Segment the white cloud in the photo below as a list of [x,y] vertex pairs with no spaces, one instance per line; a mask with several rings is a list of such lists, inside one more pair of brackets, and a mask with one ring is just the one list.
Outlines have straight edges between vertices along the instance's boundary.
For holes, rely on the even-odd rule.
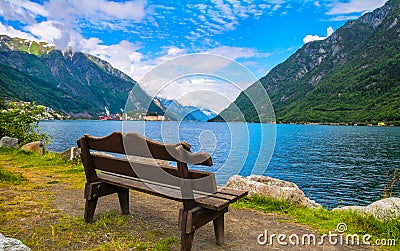
[[331,21],[341,21],[354,20],[359,18],[359,16],[353,15],[348,15],[350,16],[344,15],[338,15],[340,16],[336,16],[329,19]]
[[327,35],[325,37],[321,37],[317,35],[308,35],[303,38],[303,42],[306,43],[313,42],[311,41],[323,40],[332,35],[334,31],[335,30],[331,27],[328,27],[327,30]]
[[182,104],[212,109],[215,112],[220,112],[236,99],[242,89],[232,83],[215,78],[198,75],[194,76],[181,78],[169,83],[160,90],[160,94],[168,99],[174,99]]
[[16,0],[14,1],[0,1],[0,15],[4,17],[5,20],[18,20],[25,23],[34,23],[35,21],[35,13],[33,13],[28,9],[24,8],[22,5],[25,1]]
[[[248,19],[250,18],[257,19],[264,15],[269,15],[287,6],[283,0],[270,0],[265,3],[258,3],[256,4],[251,1],[245,0],[229,0],[225,1],[221,0],[211,0],[211,4],[187,4],[185,10],[191,13],[198,12],[198,16],[201,21],[202,33],[211,35],[216,34],[222,34],[223,32],[236,29],[244,19]],[[196,26],[200,25],[187,18],[187,23],[192,23]]]
[[108,20],[127,19],[132,21],[139,22],[144,18],[146,13],[145,11],[146,1],[140,0],[124,2],[120,2],[100,0],[93,0],[89,1],[83,0],[51,0],[44,3],[44,7],[52,14],[46,17],[59,18],[65,18],[69,20],[76,17],[86,18],[90,21],[95,22],[99,20]]
[[[90,26],[91,28],[105,30],[103,29],[124,30],[132,26],[132,22],[140,22],[146,17],[146,1],[144,0],[121,2],[101,0],[93,0],[89,1],[81,0],[50,0],[40,4],[26,0],[14,0],[12,1],[0,1],[0,14],[6,20],[16,20],[27,26],[22,26],[23,30],[31,32],[34,37],[41,40],[49,42],[55,41],[57,48],[62,49],[73,44],[79,44],[79,41],[73,41],[73,37],[80,37],[75,33],[79,33],[81,27]],[[40,17],[41,22],[36,21]]]
[[[161,56],[156,59],[150,59],[137,64],[133,64],[135,71],[132,71],[131,76],[138,81],[141,86],[152,96],[160,94],[170,99],[178,99],[179,102],[186,105],[193,105],[201,107],[207,107],[217,112],[227,107],[229,103],[234,101],[241,91],[247,88],[250,84],[254,83],[257,79],[251,72],[242,65],[229,58],[208,54],[191,54],[180,57],[169,58],[167,51],[171,53],[180,50],[172,47],[165,51],[166,54]],[[247,52],[235,55],[240,58],[250,56]],[[144,74],[140,77],[133,77],[134,73],[136,76],[139,72]],[[154,65],[156,62],[161,64]],[[167,60],[168,58],[173,60]]]
[[59,22],[53,21],[45,21],[43,22],[34,24],[25,28],[29,31],[40,40],[49,42],[54,43],[62,38],[62,28],[59,28],[59,26],[63,26],[58,23]]
[[333,8],[329,10],[326,14],[330,15],[334,15],[347,14],[364,12],[371,11],[377,8],[382,6],[387,0],[361,0],[363,1],[357,0],[352,0],[349,2],[344,3],[342,2],[335,2]]
[[0,22],[0,34],[9,35],[7,36],[13,37],[17,37],[30,40],[35,40],[35,39],[31,34],[14,29],[13,27],[4,25]]
[[140,63],[143,57],[143,54],[137,51],[142,47],[138,44],[135,44],[125,40],[124,40],[119,43],[108,46],[104,45],[97,45],[95,49],[88,52],[99,57],[107,61],[116,68],[124,72],[130,76],[132,72],[132,65],[136,63]]
[[21,3],[21,7],[22,7],[32,13],[37,15],[44,16],[49,16],[50,14],[43,6],[37,3],[28,1],[26,1]]
[[267,57],[271,55],[270,53],[261,53],[254,49],[243,47],[226,46],[222,46],[220,47],[214,48],[208,51],[207,52],[207,53],[219,55],[227,57],[235,60],[236,59],[242,58],[263,57]]
[[319,1],[315,1],[314,4],[315,6],[319,8],[320,6],[321,8],[321,5]]
[[331,36],[334,32],[334,29],[332,27],[328,27],[327,30],[327,37]]

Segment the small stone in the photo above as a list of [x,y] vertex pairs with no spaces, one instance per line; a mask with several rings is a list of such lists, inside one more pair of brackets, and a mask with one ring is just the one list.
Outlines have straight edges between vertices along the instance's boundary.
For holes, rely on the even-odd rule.
[[11,148],[13,148],[17,149],[18,147],[18,140],[17,138],[13,138],[6,136],[5,136],[1,138],[0,143],[0,147],[5,146]]

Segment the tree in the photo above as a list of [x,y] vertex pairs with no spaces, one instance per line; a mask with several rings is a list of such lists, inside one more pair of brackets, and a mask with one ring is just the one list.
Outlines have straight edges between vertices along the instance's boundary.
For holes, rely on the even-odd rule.
[[6,136],[18,138],[20,145],[39,140],[44,142],[45,144],[50,142],[51,138],[48,134],[40,132],[40,128],[38,124],[43,113],[46,107],[42,106],[39,106],[34,103],[21,103],[11,102],[7,103],[3,101],[0,101],[0,138]]

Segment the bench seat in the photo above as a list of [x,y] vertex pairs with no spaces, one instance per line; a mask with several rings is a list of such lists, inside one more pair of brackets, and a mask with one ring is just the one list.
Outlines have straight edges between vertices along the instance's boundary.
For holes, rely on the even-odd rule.
[[[160,190],[168,189],[176,194],[180,194],[180,187],[166,186],[165,184],[149,181],[144,181],[140,179],[132,177],[105,172],[97,173],[97,175],[100,181],[114,185],[123,187],[134,190],[178,201],[183,201],[177,196],[167,196],[171,193],[161,193],[157,191]],[[200,198],[195,199],[196,205],[201,207],[206,208],[211,210],[220,211],[226,208],[230,204],[247,195],[247,191],[241,190],[237,190],[224,187],[218,187],[218,192],[214,194],[207,195],[207,194],[199,192],[198,191],[197,195],[195,190],[194,193]],[[151,187],[150,187],[146,184],[151,184]]]

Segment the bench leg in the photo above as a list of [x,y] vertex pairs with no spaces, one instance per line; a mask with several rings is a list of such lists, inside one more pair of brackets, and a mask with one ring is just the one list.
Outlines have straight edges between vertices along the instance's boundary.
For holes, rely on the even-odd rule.
[[216,242],[218,245],[222,245],[224,242],[224,214],[221,215],[221,216],[213,220],[214,230],[216,241]]
[[194,228],[190,233],[187,233],[187,223],[189,211],[184,209],[181,209],[179,215],[179,228],[181,231],[181,251],[189,251],[191,250],[195,232]]
[[120,191],[118,191],[118,196],[121,209],[123,215],[124,214],[129,214],[129,189],[124,189]]
[[95,211],[98,199],[97,198],[89,200],[87,199],[86,198],[85,207],[84,216],[84,220],[85,222],[89,223],[93,222],[93,218]]
[[181,239],[181,251],[189,251],[191,250],[194,237],[195,231],[192,232],[188,234],[183,231],[182,230]]

